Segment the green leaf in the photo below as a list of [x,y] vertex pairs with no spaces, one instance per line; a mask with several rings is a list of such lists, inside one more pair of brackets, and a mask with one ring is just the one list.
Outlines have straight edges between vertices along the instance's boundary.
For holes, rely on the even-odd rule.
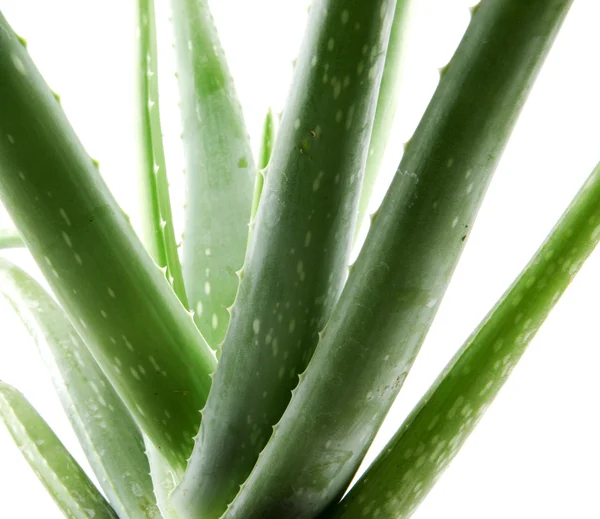
[[371,197],[381,166],[394,121],[398,104],[407,46],[407,36],[412,0],[397,0],[396,7],[385,62],[370,142],[369,152],[361,190],[355,234],[356,238],[367,213]]
[[290,403],[247,481],[230,507],[227,518],[264,519],[280,517],[311,518],[343,494],[399,390],[427,332],[444,293],[497,162],[537,72],[572,1],[568,0],[482,1],[404,155],[391,186],[372,225],[366,241],[306,372],[302,375]]
[[248,238],[249,244],[255,224],[255,220],[263,190],[265,177],[267,172],[267,167],[269,163],[275,136],[275,123],[271,109],[269,109],[264,122],[261,144],[258,157],[258,166],[254,188]]
[[147,437],[145,437],[146,453],[150,466],[150,474],[152,478],[153,485],[156,498],[161,514],[164,519],[180,519],[177,514],[170,499],[170,494],[181,479],[182,472],[174,472],[160,452]]
[[17,248],[25,246],[22,239],[17,231],[13,229],[0,229],[0,249]]
[[143,234],[146,247],[158,265],[167,268],[167,278],[184,306],[188,306],[176,242],[172,216],[159,110],[159,100],[155,16],[153,0],[137,0],[137,91],[137,109],[140,173],[140,204],[142,212]]
[[204,405],[215,366],[214,356],[161,272],[147,253],[66,119],[63,111],[4,18],[0,16],[0,97],[4,100],[0,128],[0,197],[62,307],[142,430],[161,448],[172,466],[185,467],[200,421],[199,411]]
[[508,377],[551,310],[600,239],[600,168],[599,164],[532,260],[447,366],[379,456],[340,504],[331,510],[331,517],[349,519],[376,514],[381,519],[407,518],[425,497],[467,438]]
[[75,460],[69,453],[47,424],[20,392],[0,380],[0,417],[4,422],[20,451],[66,517],[76,519],[118,519],[118,517]]
[[183,481],[174,492],[173,500],[181,516],[214,517],[222,513],[250,472],[290,399],[290,393],[308,362],[345,281],[361,182],[395,2],[382,1],[352,2],[345,0],[324,0],[312,4],[306,37],[295,67],[294,82],[274,146],[236,301],[232,308],[232,318],[203,418],[203,424]]
[[230,318],[227,308],[233,303],[238,285],[236,273],[242,266],[246,250],[256,169],[243,117],[234,86],[209,9],[207,0],[171,0],[176,53],[178,60],[178,76],[183,127],[182,136],[186,162],[186,197],[183,248],[183,272],[191,310],[195,311],[195,319],[202,334],[213,349],[217,349],[223,340]]
[[[254,189],[250,221],[252,226],[256,216],[264,184],[264,180],[266,173],[266,169],[270,160],[275,136],[275,123],[271,109],[269,109],[264,121],[262,138],[258,158],[258,166]],[[249,237],[250,240],[250,232]]]
[[119,516],[143,519],[159,516],[141,435],[131,416],[77,333],[60,308],[36,281],[19,268],[8,261],[0,258],[0,293],[6,297],[32,336],[51,376],[63,407],[105,494]]
[[272,110],[269,108],[264,120],[261,142],[258,157],[258,169],[263,170],[268,166],[272,152],[275,139],[275,119]]

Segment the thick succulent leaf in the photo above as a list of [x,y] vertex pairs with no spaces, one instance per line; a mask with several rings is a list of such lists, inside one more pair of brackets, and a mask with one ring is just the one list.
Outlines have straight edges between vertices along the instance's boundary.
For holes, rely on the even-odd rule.
[[327,517],[350,519],[369,516],[384,519],[408,518],[423,499],[461,447],[520,359],[527,346],[581,266],[600,240],[600,168],[599,164],[545,242],[528,265],[447,366],[376,460],[340,504],[333,508]]
[[384,0],[369,1],[319,0],[312,5],[307,34],[296,65],[293,85],[270,160],[238,294],[232,309],[232,318],[203,418],[203,424],[183,482],[176,489],[173,499],[182,515],[212,517],[223,512],[249,473],[290,399],[290,393],[308,362],[345,280],[361,181],[395,2]]
[[0,381],[0,418],[5,424],[19,449],[66,517],[76,519],[118,519],[117,515],[47,424],[21,393],[8,384]]
[[356,237],[367,214],[370,200],[382,163],[396,113],[399,97],[407,44],[407,29],[409,21],[412,0],[397,0],[395,12],[385,62],[371,138],[368,157],[361,190],[355,234]]
[[34,339],[49,371],[63,407],[104,492],[114,509],[120,516],[139,519],[156,518],[160,517],[156,504],[142,437],[130,414],[91,355],[62,310],[37,282],[22,270],[8,261],[0,258],[0,294],[4,295],[15,310]]
[[374,221],[363,248],[306,372],[302,375],[290,403],[247,481],[230,507],[227,518],[310,518],[341,495],[353,476],[405,378],[438,308],[502,149],[548,49],[572,1],[568,0],[496,1],[483,0],[472,21],[404,155],[391,186]]
[[159,110],[159,102],[155,16],[153,0],[137,0],[137,29],[136,33],[137,47],[137,111],[140,176],[140,203],[142,214],[144,244],[157,264],[167,268],[167,278],[184,306],[188,306],[175,236],[172,216]]
[[143,431],[160,447],[172,466],[184,466],[192,448],[192,438],[200,423],[199,409],[203,408],[211,383],[210,374],[216,369],[214,356],[161,272],[147,253],[69,124],[59,104],[33,64],[28,54],[4,18],[0,16],[0,95],[4,101],[0,127],[0,196],[29,249],[69,318]]
[[183,272],[191,310],[195,311],[195,319],[202,334],[213,349],[218,349],[225,335],[230,318],[227,308],[233,303],[238,285],[236,273],[242,266],[246,249],[256,169],[241,109],[212,18],[207,0],[171,0],[177,59],[183,129],[182,136],[186,162],[186,197],[183,248]]
[[23,247],[24,245],[23,241],[19,234],[16,230],[12,229],[0,229],[0,249],[16,248]]

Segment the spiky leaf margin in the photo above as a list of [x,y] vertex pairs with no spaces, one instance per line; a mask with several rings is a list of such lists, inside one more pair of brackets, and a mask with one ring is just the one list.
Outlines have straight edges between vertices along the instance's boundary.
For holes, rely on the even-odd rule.
[[237,297],[232,309],[232,317],[194,451],[183,481],[172,495],[180,515],[210,516],[222,513],[249,473],[290,399],[290,393],[309,360],[345,281],[361,182],[395,2],[386,0],[359,1],[319,0],[312,5],[306,36],[296,64],[294,80],[271,156]]
[[5,102],[0,124],[0,197],[62,307],[143,431],[161,448],[172,467],[185,467],[200,420],[199,410],[204,406],[216,361],[190,316],[177,298],[162,272],[150,258],[68,122],[55,96],[45,83],[22,44],[4,18],[0,15],[0,95]]
[[153,0],[137,0],[136,10],[137,14],[136,45],[137,55],[137,111],[140,177],[140,202],[145,245],[155,261],[161,267],[166,267],[167,278],[184,306],[188,308],[188,303],[178,253],[172,216],[160,117],[158,82],[156,27],[154,4]]
[[207,0],[171,0],[181,111],[183,127],[182,137],[185,155],[186,173],[186,194],[183,245],[183,273],[191,310],[195,311],[195,319],[202,334],[213,349],[219,348],[227,330],[230,318],[227,308],[233,303],[238,285],[236,273],[242,266],[246,250],[256,169],[249,139],[235,89],[210,11]]
[[600,168],[599,164],[529,264],[449,363],[378,457],[343,500],[326,516],[338,519],[351,519],[372,514],[382,519],[407,519],[427,494],[457,453],[508,378],[529,344],[560,297],[600,240]]
[[447,286],[500,155],[545,56],[571,4],[571,0],[484,0],[478,7],[460,45],[442,77],[439,86],[404,155],[391,186],[371,226],[367,239],[306,372],[301,377],[290,403],[253,470],[224,517],[228,519],[311,518],[340,497],[351,480],[399,390],[426,335]]
[[106,496],[117,513],[121,516],[133,519],[145,519],[159,516],[149,474],[149,464],[145,455],[142,437],[133,419],[64,313],[56,303],[34,279],[18,267],[5,259],[0,258],[0,292],[9,302],[33,338],[50,374],[64,410],[68,417],[90,464]]
[[117,515],[47,424],[21,393],[8,384],[0,381],[0,417],[7,427],[16,444],[27,461],[66,517],[74,519],[118,519]]

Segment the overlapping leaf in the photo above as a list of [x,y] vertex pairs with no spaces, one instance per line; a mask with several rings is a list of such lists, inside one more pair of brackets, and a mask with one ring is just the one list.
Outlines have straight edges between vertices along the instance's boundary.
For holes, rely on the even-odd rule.
[[293,85],[273,148],[236,300],[231,310],[232,316],[195,449],[183,480],[172,497],[182,516],[213,516],[222,513],[249,473],[290,399],[290,393],[309,360],[345,281],[360,188],[395,2],[386,0],[360,1],[320,0],[312,4],[306,37],[296,64]]
[[404,155],[391,186],[371,226],[367,239],[317,348],[287,408],[253,470],[224,517],[228,519],[311,518],[341,496],[353,476],[399,390],[429,328],[454,269],[497,162],[534,79],[572,1],[564,0],[501,1],[485,0],[479,6],[426,111]]
[[199,410],[203,407],[211,384],[210,374],[216,369],[214,356],[162,273],[148,255],[69,124],[58,102],[40,75],[27,52],[4,18],[0,16],[0,97],[4,100],[0,128],[0,197],[62,307],[142,430],[159,445],[172,467],[184,467],[200,422]]
[[246,249],[256,169],[243,117],[234,86],[208,5],[208,0],[171,0],[172,13],[177,59],[186,171],[185,221],[183,243],[183,273],[191,310],[195,311],[195,319],[202,334],[213,349],[217,349],[223,340],[230,318],[227,308],[233,303],[238,285],[236,273],[242,266]]
[[63,407],[103,490],[114,508],[120,516],[141,519],[160,516],[156,505],[142,437],[133,419],[73,327],[60,308],[36,281],[16,266],[0,257],[0,293],[7,298],[36,342],[37,347],[49,371]]
[[377,514],[382,519],[407,519],[424,498],[456,454],[509,376],[530,342],[557,301],[600,240],[600,163],[547,239],[526,268],[458,352],[379,456],[344,499],[325,516],[337,519],[346,519]]
[[166,268],[167,278],[184,306],[188,305],[177,248],[172,217],[165,158],[163,147],[159,105],[158,76],[156,38],[156,24],[153,0],[137,0],[137,112],[140,176],[139,184],[145,245],[158,265]]
[[114,511],[40,415],[35,410],[22,394],[9,385],[0,381],[0,417],[7,427],[15,442],[28,462],[66,517],[77,519],[119,519]]

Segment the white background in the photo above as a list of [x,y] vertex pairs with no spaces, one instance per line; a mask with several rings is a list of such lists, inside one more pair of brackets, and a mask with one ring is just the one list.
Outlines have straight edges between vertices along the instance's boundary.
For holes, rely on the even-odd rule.
[[[600,461],[598,410],[600,330],[597,325],[600,307],[600,250],[591,257],[533,342],[507,385],[449,469],[414,517],[418,519],[457,517],[463,518],[600,518],[598,465]],[[600,157],[600,30],[600,1],[576,0],[524,110],[505,153],[431,333],[377,441],[376,450],[387,440],[454,352],[524,266]],[[28,39],[31,54],[52,88],[60,94],[64,108],[91,155],[101,161],[101,170],[120,203],[137,224],[135,188],[135,144],[133,140],[133,2],[121,0],[0,0],[0,8],[18,33]],[[214,0],[213,8],[255,146],[267,106],[282,109],[305,19],[307,0]],[[468,0],[417,0],[405,83],[396,132],[391,141],[386,171],[376,198],[380,198],[400,156],[401,143],[409,138],[437,82],[437,69],[448,61],[469,21]],[[26,333],[4,303],[0,301],[0,378],[18,386],[34,403],[85,467],[83,457]],[[14,519],[62,517],[0,426],[0,517]],[[168,25],[161,25],[164,122],[172,181],[175,186],[182,167]],[[25,253],[5,253],[35,273],[35,268]],[[175,189],[175,207],[181,207],[181,193]],[[0,214],[0,227],[9,222]]]

